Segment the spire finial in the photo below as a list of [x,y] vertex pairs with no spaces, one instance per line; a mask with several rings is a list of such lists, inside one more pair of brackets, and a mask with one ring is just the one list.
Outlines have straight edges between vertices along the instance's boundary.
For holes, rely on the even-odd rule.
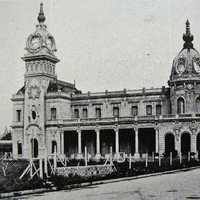
[[190,23],[188,19],[187,18],[186,25],[186,33],[183,34],[183,40],[185,41],[184,45],[185,46],[183,47],[188,49],[193,48],[193,42],[192,44],[193,38],[193,36],[190,31]]
[[44,15],[43,7],[43,3],[40,3],[40,11],[38,17],[39,18],[37,18],[39,23],[44,23],[45,19],[46,19]]
[[186,25],[186,34],[189,35],[190,35],[190,23],[188,19],[187,18]]

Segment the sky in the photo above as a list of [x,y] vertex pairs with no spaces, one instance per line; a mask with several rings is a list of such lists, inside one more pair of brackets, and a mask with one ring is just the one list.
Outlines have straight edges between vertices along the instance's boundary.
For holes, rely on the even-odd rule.
[[[57,49],[56,55],[60,60],[56,67],[58,79],[70,82],[76,81],[76,87],[84,92],[90,91],[95,92],[108,90],[109,91],[117,90],[146,88],[167,86],[173,59],[181,49],[183,45],[182,35],[185,31],[185,23],[188,18],[191,24],[191,31],[194,36],[194,47],[199,51],[200,41],[200,28],[199,24],[200,14],[200,0],[58,0],[43,0],[46,19],[46,24],[50,33],[55,37]],[[10,99],[12,95],[16,93],[19,88],[23,86],[24,80],[25,65],[21,58],[25,53],[25,47],[27,36],[35,31],[39,9],[40,0],[0,0],[0,23],[1,27],[0,36],[0,111],[1,115],[0,120],[0,133],[4,131],[5,126],[10,127],[12,120],[12,103]]]

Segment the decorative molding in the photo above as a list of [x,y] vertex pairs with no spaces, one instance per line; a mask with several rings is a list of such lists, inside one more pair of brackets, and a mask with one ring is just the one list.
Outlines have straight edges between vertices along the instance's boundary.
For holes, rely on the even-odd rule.
[[42,130],[42,129],[39,125],[35,123],[32,123],[28,125],[25,130],[27,130],[32,126],[37,127],[41,132]]

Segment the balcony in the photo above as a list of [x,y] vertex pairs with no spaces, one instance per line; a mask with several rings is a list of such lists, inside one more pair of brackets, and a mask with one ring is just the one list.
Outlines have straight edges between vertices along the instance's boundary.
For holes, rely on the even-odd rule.
[[78,125],[76,124],[83,125],[108,124],[134,124],[135,122],[140,123],[151,123],[158,122],[163,121],[161,122],[168,121],[182,121],[186,119],[200,119],[200,114],[193,115],[191,114],[182,114],[178,115],[172,114],[168,114],[170,115],[161,115],[157,116],[153,115],[137,116],[133,117],[133,116],[122,117],[116,118],[112,117],[96,118],[87,118],[83,119],[79,118],[66,119],[58,120],[48,120],[46,124],[48,127],[48,125],[51,126],[55,125],[59,126],[59,125],[63,126],[64,125],[65,126]]

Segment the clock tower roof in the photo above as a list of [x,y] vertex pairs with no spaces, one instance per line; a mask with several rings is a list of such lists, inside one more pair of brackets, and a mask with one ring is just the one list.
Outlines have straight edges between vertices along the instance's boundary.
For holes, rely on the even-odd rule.
[[200,55],[198,51],[193,47],[193,43],[192,42],[194,38],[190,31],[190,24],[188,20],[186,22],[186,31],[183,35],[183,38],[184,42],[182,50],[179,53],[174,59],[173,61],[171,74],[170,77],[170,82],[179,81],[184,81],[189,80],[200,79]]
[[43,57],[51,60],[56,63],[56,62],[60,61],[55,57],[56,47],[55,40],[52,34],[48,32],[47,27],[44,23],[46,18],[44,14],[43,7],[43,3],[41,3],[40,6],[40,10],[37,18],[39,23],[39,24],[36,25],[36,29],[35,32],[29,35],[26,42],[26,49],[25,47],[26,52],[25,57],[24,55],[23,60],[37,59]]

